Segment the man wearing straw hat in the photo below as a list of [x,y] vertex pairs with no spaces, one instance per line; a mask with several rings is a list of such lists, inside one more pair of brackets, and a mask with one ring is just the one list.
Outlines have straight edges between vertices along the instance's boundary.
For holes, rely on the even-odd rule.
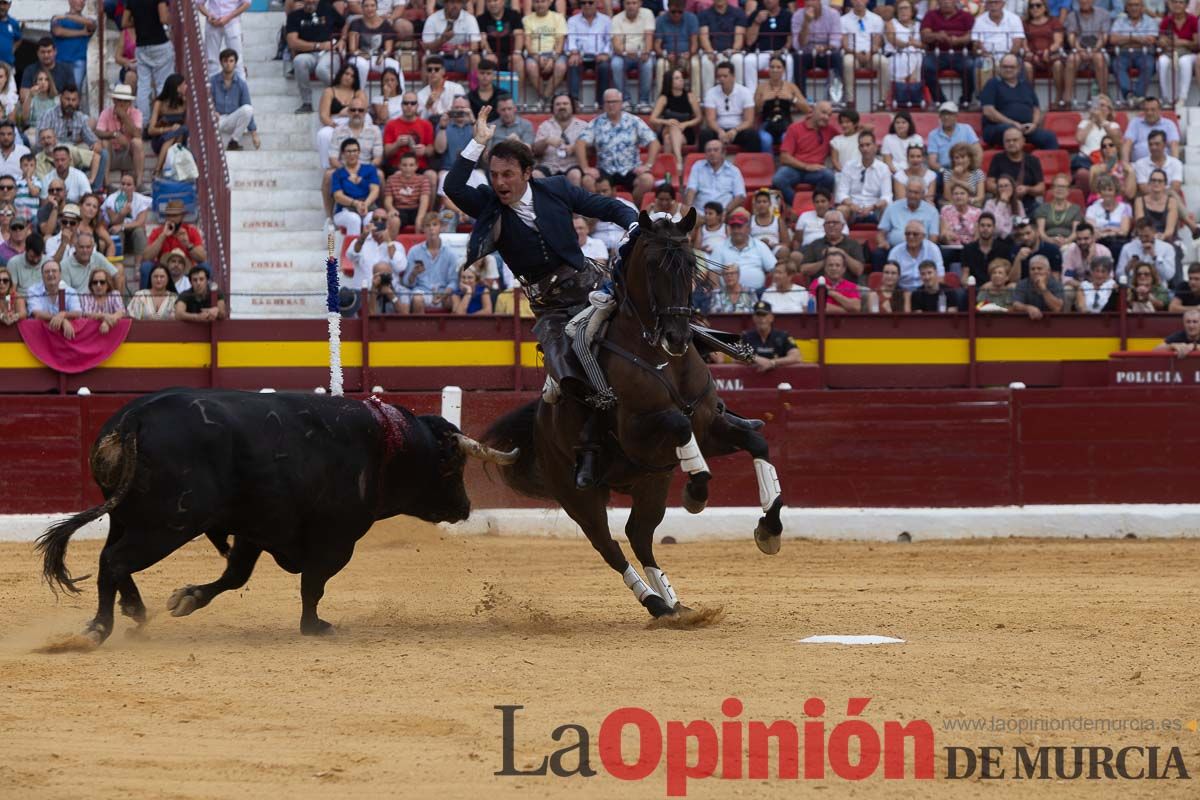
[[141,185],[144,163],[144,146],[142,135],[144,121],[140,111],[134,107],[135,96],[131,87],[125,84],[119,84],[111,91],[112,105],[100,112],[96,122],[95,132],[105,150],[109,154],[102,179],[105,186],[109,183],[108,171],[115,167],[120,170],[132,171],[136,187]]

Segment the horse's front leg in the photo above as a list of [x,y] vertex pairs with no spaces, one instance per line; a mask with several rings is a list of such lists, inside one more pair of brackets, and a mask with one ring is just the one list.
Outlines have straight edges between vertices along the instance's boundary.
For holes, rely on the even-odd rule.
[[765,554],[777,554],[781,547],[782,523],[780,517],[782,502],[780,483],[776,470],[769,460],[769,448],[765,438],[757,431],[729,424],[724,417],[718,417],[713,423],[706,438],[704,448],[710,455],[723,455],[742,449],[752,456],[759,491],[760,503],[765,515],[759,519],[754,534],[756,545]]
[[638,416],[632,426],[634,441],[651,443],[651,448],[656,449],[665,446],[673,447],[681,467],[690,477],[684,491],[683,503],[686,509],[693,514],[703,511],[708,499],[708,484],[711,474],[696,437],[689,418],[675,409]]

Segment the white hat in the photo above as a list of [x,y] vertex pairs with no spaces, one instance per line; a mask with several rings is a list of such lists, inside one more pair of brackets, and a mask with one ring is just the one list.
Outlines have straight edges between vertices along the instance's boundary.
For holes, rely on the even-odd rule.
[[959,113],[959,108],[957,104],[951,101],[946,101],[941,104],[938,109],[939,113],[951,113],[955,114]]
[[135,96],[133,90],[128,84],[120,84],[115,86],[111,93],[112,100],[120,100],[135,101]]

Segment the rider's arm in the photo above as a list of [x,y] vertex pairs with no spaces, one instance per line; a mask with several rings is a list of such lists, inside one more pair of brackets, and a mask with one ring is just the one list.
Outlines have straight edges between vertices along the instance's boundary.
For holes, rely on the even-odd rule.
[[461,209],[472,217],[478,217],[488,201],[491,191],[482,187],[471,187],[466,185],[471,173],[476,167],[476,163],[485,149],[484,145],[473,139],[465,146],[446,177],[444,185],[445,194]]
[[615,224],[627,229],[637,220],[638,214],[634,209],[614,198],[610,198],[589,192],[577,186],[569,185],[568,189],[569,197],[569,205],[572,211],[582,216],[595,218]]

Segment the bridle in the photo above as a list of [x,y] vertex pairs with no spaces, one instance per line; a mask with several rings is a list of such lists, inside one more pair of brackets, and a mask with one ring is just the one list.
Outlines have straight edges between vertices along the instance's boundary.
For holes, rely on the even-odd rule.
[[641,234],[644,239],[629,257],[630,262],[636,256],[644,259],[644,251],[648,251],[652,236],[662,255],[660,265],[670,272],[679,273],[668,277],[673,280],[686,281],[682,294],[689,299],[688,305],[658,307],[652,280],[651,269],[643,265],[646,293],[649,302],[650,325],[644,320],[640,311],[633,302],[627,289],[621,286],[620,275],[617,281],[620,297],[620,306],[628,310],[639,326],[642,340],[652,348],[662,347],[669,356],[681,357],[687,353],[687,343],[682,353],[671,353],[663,339],[664,320],[677,317],[691,318],[695,310],[690,303],[691,293],[690,270],[685,270],[686,261],[691,255],[686,238],[666,237],[651,231]]

